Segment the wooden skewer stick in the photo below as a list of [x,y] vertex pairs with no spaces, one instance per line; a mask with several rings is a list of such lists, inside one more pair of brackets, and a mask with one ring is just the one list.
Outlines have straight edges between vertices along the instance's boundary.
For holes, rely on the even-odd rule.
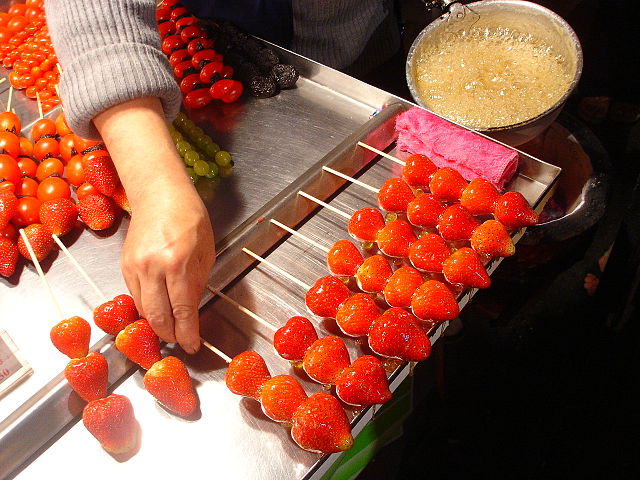
[[43,113],[42,106],[40,98],[39,92],[36,92],[36,97],[39,114],[39,118],[42,119],[43,119]]
[[323,169],[324,170],[337,176],[347,180],[368,190],[374,193],[378,194],[380,190],[356,179],[340,172],[329,167],[324,166]]
[[6,110],[7,112],[11,111],[11,107],[13,94],[13,85],[11,85],[9,90],[7,104]]
[[248,249],[243,247],[242,251],[246,253],[255,259],[264,264],[283,276],[292,281],[306,290],[309,290],[311,287],[274,264],[258,255]]
[[0,84],[4,83],[7,79],[6,77],[2,77],[1,79],[0,77]]
[[64,320],[64,316],[47,280],[46,279],[44,273],[32,247],[25,233],[24,234],[24,229],[20,229],[19,232],[22,238],[29,253],[42,282],[43,283],[48,294],[51,302],[60,320]]
[[348,220],[351,220],[351,215],[347,214],[347,213],[332,206],[303,191],[298,192],[299,195],[308,199],[342,216]]
[[208,285],[206,287],[209,291],[218,296],[227,302],[235,306],[239,310],[246,314],[264,326],[275,332],[277,328],[255,313],[240,304],[235,300],[223,293],[214,289]]
[[201,338],[201,341],[203,345],[211,351],[222,359],[227,363],[231,363],[232,359],[227,355],[217,348],[209,343],[209,342]]
[[94,290],[103,303],[108,300],[101,290],[99,288],[91,279],[87,273],[59,238],[54,234],[52,234],[52,237],[57,244],[65,254],[67,257],[87,282]]
[[62,75],[62,69],[59,63],[56,63],[56,67],[60,75]]
[[357,145],[369,150],[377,154],[404,166],[406,163],[403,161],[387,153],[377,149],[364,143],[358,140]]
[[294,236],[300,238],[308,243],[325,252],[325,253],[329,253],[330,249],[324,246],[310,238],[289,227],[274,219],[271,219],[270,222],[290,233]]

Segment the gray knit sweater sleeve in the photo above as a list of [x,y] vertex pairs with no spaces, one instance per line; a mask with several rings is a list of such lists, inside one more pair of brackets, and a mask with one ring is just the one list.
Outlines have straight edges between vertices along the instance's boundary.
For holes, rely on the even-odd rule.
[[173,118],[179,110],[181,98],[168,61],[160,49],[160,41],[155,18],[155,0],[46,0],[45,4],[47,21],[52,42],[63,71],[59,87],[67,121],[75,133],[86,138],[95,138],[99,136],[92,121],[96,115],[114,105],[136,98],[152,96],[160,97],[167,119]]

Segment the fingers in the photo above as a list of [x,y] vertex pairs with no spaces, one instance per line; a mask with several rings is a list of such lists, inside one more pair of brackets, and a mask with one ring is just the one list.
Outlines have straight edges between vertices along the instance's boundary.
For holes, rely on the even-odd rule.
[[145,317],[158,336],[163,340],[171,343],[176,342],[173,313],[164,275],[158,273],[154,274],[148,274],[140,278],[140,294],[142,306],[141,314]]
[[172,275],[167,277],[167,288],[171,304],[172,312],[174,320],[174,329],[176,340],[186,352],[191,354],[196,353],[200,346],[199,325],[198,306],[202,291],[202,286],[200,281],[196,278],[191,278],[181,275]]

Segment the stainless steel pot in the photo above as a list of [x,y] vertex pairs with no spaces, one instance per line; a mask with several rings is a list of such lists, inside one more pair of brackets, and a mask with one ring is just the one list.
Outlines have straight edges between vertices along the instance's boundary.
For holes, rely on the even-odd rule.
[[514,146],[520,145],[537,136],[555,120],[567,99],[576,86],[581,75],[583,62],[581,46],[575,32],[562,18],[553,12],[535,3],[517,0],[484,0],[464,5],[456,3],[444,2],[449,11],[429,24],[415,39],[409,51],[406,64],[406,76],[409,89],[416,102],[425,108],[429,108],[418,92],[415,78],[416,62],[425,47],[438,41],[443,35],[474,28],[494,28],[499,26],[529,33],[550,45],[566,59],[573,74],[573,78],[567,90],[557,102],[547,110],[525,121],[516,124],[498,127],[476,129],[502,142]]

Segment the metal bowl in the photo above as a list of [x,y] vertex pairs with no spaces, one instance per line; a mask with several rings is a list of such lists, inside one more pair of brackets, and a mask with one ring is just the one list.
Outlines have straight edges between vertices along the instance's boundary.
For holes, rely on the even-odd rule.
[[539,134],[554,121],[569,96],[576,86],[582,73],[583,60],[581,47],[575,32],[562,18],[550,10],[531,2],[516,0],[485,0],[467,5],[453,4],[448,12],[426,26],[415,39],[409,51],[406,66],[406,76],[409,89],[416,102],[425,108],[430,109],[417,90],[415,78],[416,63],[425,47],[438,41],[445,35],[450,35],[471,28],[486,28],[505,27],[530,34],[544,41],[565,58],[573,75],[570,85],[558,101],[548,109],[525,121],[510,125],[486,128],[474,128],[504,143],[514,146],[527,142]]

